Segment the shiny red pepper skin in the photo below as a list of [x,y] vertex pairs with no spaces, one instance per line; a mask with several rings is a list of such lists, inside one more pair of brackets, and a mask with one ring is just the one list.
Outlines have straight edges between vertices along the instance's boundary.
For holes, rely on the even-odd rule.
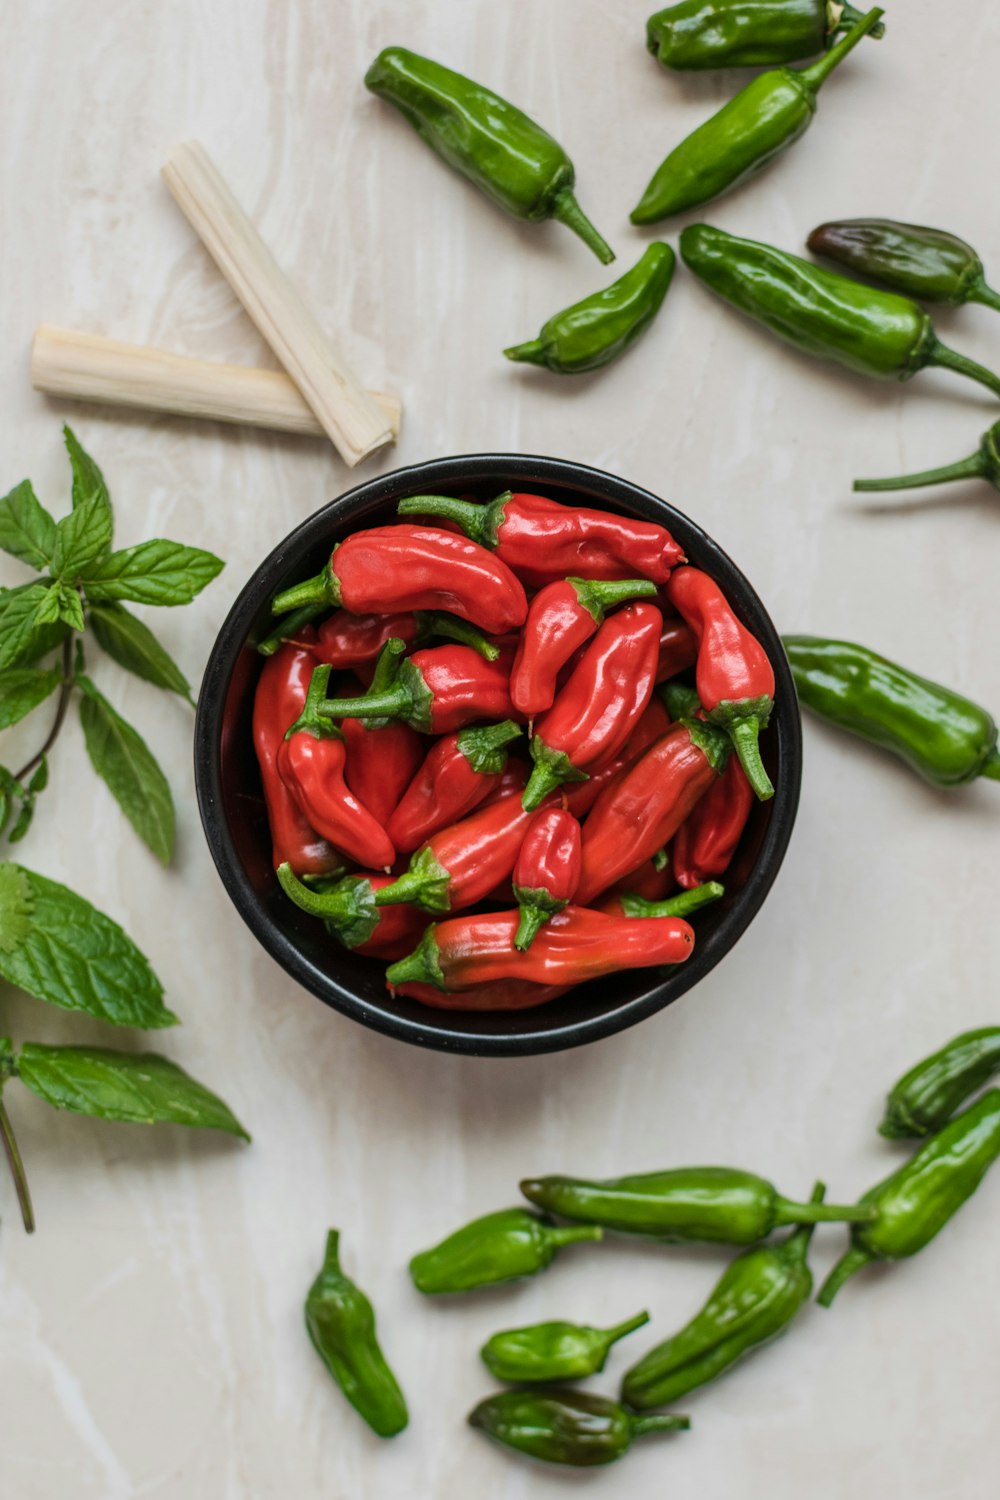
[[475,905],[512,873],[531,814],[524,811],[516,794],[481,807],[465,819],[432,836],[412,859],[408,870],[390,886],[380,891],[377,900],[379,905],[404,901],[432,912],[454,911]]
[[754,805],[754,795],[738,758],[731,755],[720,778],[712,785],[676,834],[671,850],[671,862],[678,884],[685,889],[697,887],[724,873],[728,868]]
[[346,780],[352,791],[385,829],[402,796],[420,765],[426,751],[426,743],[416,731],[402,723],[392,723],[374,728],[367,727],[361,720],[345,719],[341,725],[347,747]]
[[311,826],[351,860],[365,867],[389,869],[395,861],[396,851],[382,826],[349,788],[344,778],[346,746],[340,733],[320,739],[306,730],[282,742],[278,752],[279,773]]
[[514,946],[520,951],[527,950],[544,924],[572,901],[576,893],[581,873],[582,841],[580,824],[572,814],[559,806],[536,812],[527,827],[513,873],[513,892],[521,914]]
[[650,701],[625,745],[615,756],[592,768],[589,781],[564,789],[566,805],[581,820],[590,810],[603,790],[615,779],[620,771],[635,759],[651,744],[671,728],[670,715],[662,701],[654,695]]
[[405,648],[403,642],[393,637],[382,650],[388,656],[395,652],[395,676],[379,691],[375,682],[370,692],[354,698],[332,698],[319,708],[322,718],[399,719],[424,733],[447,734],[478,720],[498,721],[518,717],[510,698],[509,687],[510,661],[503,652],[497,662],[484,661],[469,646],[449,645],[422,650],[405,659],[400,654]]
[[319,626],[313,651],[319,661],[339,669],[364,668],[375,661],[386,642],[392,637],[401,639],[409,646],[419,645],[435,635],[453,639],[470,646],[486,659],[496,661],[500,649],[466,621],[438,611],[421,611],[383,615],[371,614],[357,615],[340,608]]
[[698,657],[698,640],[692,629],[682,620],[672,618],[664,620],[659,646],[659,657],[656,678],[658,684],[695,665]]
[[538,1007],[566,993],[573,985],[540,985],[517,981],[500,981],[479,985],[472,990],[448,994],[431,985],[416,982],[400,984],[394,988],[397,995],[415,999],[435,1009],[476,1012],[505,1011],[517,1011]]
[[386,830],[399,853],[410,854],[434,834],[465,817],[483,802],[500,784],[507,761],[506,743],[522,734],[520,726],[508,720],[499,725],[467,729],[453,733],[436,741],[419,765],[386,825]]
[[613,605],[638,597],[655,595],[655,586],[649,580],[630,580],[597,582],[576,578],[567,578],[545,585],[531,602],[518,647],[511,678],[511,695],[516,707],[529,719],[551,707],[556,694],[558,674],[577,649],[593,637],[604,620],[606,610]]

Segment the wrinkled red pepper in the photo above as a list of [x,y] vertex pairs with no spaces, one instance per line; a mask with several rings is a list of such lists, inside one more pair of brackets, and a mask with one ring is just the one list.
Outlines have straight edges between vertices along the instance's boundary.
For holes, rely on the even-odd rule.
[[731,755],[719,780],[713,784],[678,831],[672,844],[671,859],[678,884],[684,889],[692,889],[724,873],[728,868],[754,805],[754,795],[738,758]]
[[421,762],[386,825],[386,830],[399,853],[411,853],[435,833],[465,817],[481,804],[500,783],[508,758],[506,746],[522,734],[521,726],[510,719],[499,724],[461,730],[436,741]]
[[657,587],[648,580],[595,581],[577,578],[567,578],[546,585],[531,602],[518,647],[511,678],[511,698],[520,712],[530,719],[551,707],[556,694],[558,673],[578,649],[589,640],[603,623],[607,609],[635,598],[655,596]]
[[698,655],[698,641],[693,629],[682,620],[675,618],[665,618],[659,644],[659,657],[656,678],[658,684],[695,665]]
[[435,1009],[472,1012],[517,1011],[538,1007],[566,993],[573,985],[539,985],[516,981],[500,981],[479,985],[470,990],[448,994],[431,985],[419,983],[404,983],[395,987],[395,994],[414,999]]
[[527,827],[513,873],[513,893],[520,910],[520,918],[515,940],[517,951],[527,951],[539,931],[552,916],[566,907],[575,897],[581,873],[582,845],[580,824],[572,814],[558,806],[536,812]]
[[617,777],[618,773],[671,727],[671,718],[663,702],[655,695],[650,701],[625,745],[614,756],[592,768],[589,781],[564,789],[566,805],[581,820],[590,810],[605,787]]
[[300,909],[324,921],[328,931],[345,947],[365,956],[391,961],[400,959],[410,952],[426,926],[426,915],[411,906],[401,905],[379,909],[376,904],[376,893],[393,880],[391,876],[372,874],[351,875],[337,881],[309,887],[297,880],[289,864],[278,866],[278,878],[285,892]]
[[409,646],[418,645],[435,635],[454,639],[471,647],[487,660],[496,660],[500,653],[499,647],[486,639],[482,633],[458,617],[435,611],[398,612],[390,614],[354,614],[340,608],[319,626],[314,652],[318,660],[341,670],[353,668],[374,661],[390,636],[400,638]]

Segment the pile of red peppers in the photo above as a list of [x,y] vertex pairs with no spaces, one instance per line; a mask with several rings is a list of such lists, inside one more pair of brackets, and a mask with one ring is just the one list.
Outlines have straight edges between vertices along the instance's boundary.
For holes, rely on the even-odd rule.
[[773,705],[774,675],[763,648],[738,619],[715,580],[689,564],[665,527],[535,495],[505,492],[487,505],[444,496],[411,496],[398,507],[407,520],[357,532],[335,547],[322,574],[277,595],[278,628],[260,647],[265,659],[255,697],[253,730],[272,836],[274,865],[284,891],[345,946],[386,963],[389,989],[432,1006],[471,1010],[520,1009],[542,1004],[578,984],[619,970],[681,963],[692,953],[696,936],[686,917],[724,891],[718,881],[734,857],[755,799],[774,794],[758,748]]

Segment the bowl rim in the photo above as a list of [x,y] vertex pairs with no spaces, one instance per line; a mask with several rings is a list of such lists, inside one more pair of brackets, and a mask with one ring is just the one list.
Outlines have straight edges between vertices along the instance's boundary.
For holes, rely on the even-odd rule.
[[[779,635],[754,587],[725,551],[691,517],[652,492],[606,471],[572,460],[524,454],[478,453],[434,459],[388,471],[349,489],[312,513],[279,542],[253,571],[230,608],[210,651],[199,693],[194,736],[195,787],[203,830],[220,878],[237,911],[262,946],[292,978],[326,1004],[374,1031],[421,1047],[475,1056],[525,1056],[567,1049],[610,1037],[673,1003],[705,977],[734,946],[760,910],[775,881],[789,844],[798,805],[802,764],[801,717],[790,668]],[[221,780],[222,718],[232,675],[258,612],[275,589],[274,576],[294,567],[296,556],[313,550],[324,528],[334,529],[352,513],[402,493],[427,493],[431,488],[481,484],[498,476],[506,480],[572,488],[643,515],[655,510],[669,529],[673,517],[698,538],[699,562],[715,575],[717,567],[727,592],[734,581],[754,603],[776,679],[778,745],[782,771],[754,869],[719,926],[666,984],[593,1015],[542,1029],[476,1035],[460,1028],[463,1011],[430,1010],[419,1020],[361,998],[325,970],[311,962],[273,920],[260,901],[237,854],[225,816]],[[544,1007],[529,1013],[543,1016]]]

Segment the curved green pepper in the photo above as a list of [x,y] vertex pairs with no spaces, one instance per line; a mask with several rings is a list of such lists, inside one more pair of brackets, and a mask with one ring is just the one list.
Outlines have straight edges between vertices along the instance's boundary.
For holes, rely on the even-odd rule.
[[959,693],[919,676],[858,644],[812,636],[786,636],[783,640],[801,704],[826,721],[896,754],[933,785],[946,788],[965,784],[980,776],[1000,780],[1000,753],[997,749],[997,726],[990,714]]
[[481,1430],[497,1442],[532,1457],[552,1463],[588,1467],[607,1464],[623,1456],[635,1438],[653,1432],[676,1432],[690,1428],[689,1418],[669,1414],[637,1416],[609,1398],[568,1390],[546,1393],[530,1391],[506,1391],[482,1401],[468,1416],[469,1425]]
[[405,1400],[377,1342],[373,1307],[363,1292],[342,1273],[339,1260],[339,1231],[332,1229],[328,1232],[323,1266],[310,1289],[305,1304],[305,1322],[312,1344],[348,1400],[379,1436],[390,1437],[407,1427],[408,1415]]
[[634,224],[650,224],[712,200],[762,168],[801,137],[811,124],[817,105],[817,92],[828,76],[879,21],[884,12],[879,7],[871,10],[821,59],[804,70],[781,68],[757,76],[720,110],[688,136],[662,161],[630,217]]
[[[863,16],[854,6],[834,0],[682,0],[650,17],[647,26],[647,48],[663,66],[675,70],[700,70],[731,67],[773,66],[802,60],[830,47],[840,33],[853,27]],[[879,23],[869,34],[881,38],[885,27]]]
[[664,243],[650,245],[636,265],[610,286],[553,316],[544,324],[538,338],[503,350],[508,359],[542,365],[556,373],[569,374],[586,372],[607,365],[624,353],[646,330],[662,304],[671,283],[676,259],[674,251]]
[[966,458],[944,466],[903,476],[880,479],[854,480],[853,489],[858,492],[880,492],[936,485],[969,478],[984,479],[1000,491],[1000,420],[982,435],[978,451]]
[[919,1252],[937,1235],[975,1191],[989,1168],[1000,1154],[1000,1090],[994,1088],[930,1139],[912,1159],[864,1195],[860,1203],[877,1211],[872,1223],[855,1227],[851,1236],[852,1244],[825,1281],[817,1300],[828,1308],[845,1282],[872,1261],[905,1259]]
[[[745,1355],[782,1333],[812,1292],[812,1276],[807,1261],[808,1247],[815,1225],[801,1226],[781,1244],[754,1247],[740,1255],[724,1273],[702,1310],[679,1332],[651,1350],[623,1377],[622,1401],[639,1410],[668,1404],[718,1377]],[[821,1202],[825,1191],[820,1183],[813,1192],[813,1203]]]
[[669,1242],[698,1241],[751,1245],[767,1237],[777,1227],[820,1222],[864,1222],[872,1216],[868,1210],[843,1206],[797,1203],[781,1197],[770,1183],[754,1174],[730,1168],[696,1167],[592,1181],[558,1175],[522,1181],[521,1190],[530,1201],[549,1212],[620,1232],[647,1235]]
[[574,196],[575,168],[564,150],[554,138],[520,109],[464,75],[402,47],[388,47],[379,54],[364,77],[367,88],[395,106],[437,154],[514,217],[531,221],[555,218],[574,231],[606,265],[615,255],[584,214]]
[[823,223],[808,236],[808,248],[902,294],[930,304],[959,305],[973,301],[1000,310],[1000,295],[986,283],[983,262],[970,244],[945,231],[883,219],[859,219]]
[[940,1130],[966,1100],[1000,1071],[1000,1027],[989,1027],[962,1033],[935,1053],[917,1064],[900,1079],[888,1096],[885,1115],[879,1129],[882,1135],[891,1139],[920,1138]]
[[561,1321],[552,1321],[500,1332],[492,1336],[480,1350],[483,1361],[498,1380],[513,1382],[560,1382],[584,1378],[602,1370],[611,1347],[619,1340],[649,1322],[649,1313],[644,1311],[626,1321],[607,1330]]
[[925,366],[943,366],[974,379],[1000,396],[1000,377],[940,342],[929,317],[916,303],[892,293],[877,290],[771,246],[734,236],[707,224],[686,227],[680,238],[682,258],[695,275],[719,295],[804,353],[840,364],[856,372],[886,380],[907,380]]
[[548,1266],[562,1246],[579,1241],[602,1239],[602,1231],[591,1226],[561,1227],[523,1209],[513,1208],[492,1213],[476,1219],[452,1234],[436,1246],[413,1257],[408,1268],[417,1290],[429,1294],[460,1292],[532,1275]]

